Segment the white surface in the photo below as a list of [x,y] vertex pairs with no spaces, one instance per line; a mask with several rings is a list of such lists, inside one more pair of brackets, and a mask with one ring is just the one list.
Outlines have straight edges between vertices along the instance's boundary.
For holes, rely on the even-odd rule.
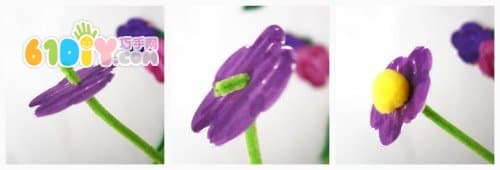
[[401,134],[393,144],[386,146],[380,144],[377,131],[370,127],[371,91],[372,82],[376,75],[386,67],[395,57],[406,56],[417,46],[423,45],[430,49],[433,55],[433,66],[431,72],[431,85],[427,101],[436,111],[489,149],[493,150],[494,137],[493,80],[482,75],[477,66],[467,65],[461,61],[451,43],[451,34],[465,22],[471,20],[478,21],[485,26],[493,27],[493,7],[443,7],[421,6],[408,7],[398,6],[389,7],[381,6],[345,6],[336,8],[335,13],[334,59],[333,66],[334,79],[333,124],[334,156],[335,162],[341,164],[364,163],[486,163],[482,159],[433,123],[420,113],[410,124],[404,124]]
[[[115,36],[115,31],[118,25],[125,23],[131,16],[141,16],[148,19],[161,28],[163,24],[163,7],[118,7],[112,8],[87,6],[62,8],[46,8],[22,7],[13,7],[18,14],[14,17],[7,17],[8,31],[12,33],[6,37],[10,42],[6,48],[10,49],[4,58],[3,69],[6,73],[2,82],[7,82],[3,91],[6,96],[6,134],[7,163],[151,163],[149,158],[94,114],[85,103],[75,105],[53,115],[39,118],[34,115],[34,108],[29,108],[28,103],[37,95],[56,84],[64,77],[59,70],[45,66],[37,69],[30,69],[24,65],[22,58],[23,44],[31,36],[37,35],[42,38],[50,36],[62,37],[72,35],[72,25],[82,19],[92,22],[100,31],[100,35]],[[163,86],[156,81],[143,67],[121,68],[114,69],[115,78],[96,96],[106,108],[125,124],[154,146],[159,143],[163,134]]]
[[[244,12],[240,6],[189,6],[187,7],[166,7],[166,35],[167,39],[166,48],[167,54],[166,67],[166,132],[167,164],[204,163],[235,163],[248,164],[248,159],[244,135],[239,136],[222,146],[216,147],[208,142],[206,129],[198,133],[193,133],[190,126],[193,115],[204,97],[210,89],[215,73],[227,57],[242,46],[251,44],[266,27],[271,24],[277,24],[283,27],[285,31],[312,37],[314,41],[327,45],[329,40],[329,12],[328,7],[290,7],[286,6],[276,7],[266,7],[253,11]],[[261,113],[257,121],[262,155],[264,163],[319,163],[319,158],[324,142],[325,132],[328,120],[329,104],[329,98],[328,85],[320,89],[316,89],[293,74],[288,86],[281,97],[268,111]]]

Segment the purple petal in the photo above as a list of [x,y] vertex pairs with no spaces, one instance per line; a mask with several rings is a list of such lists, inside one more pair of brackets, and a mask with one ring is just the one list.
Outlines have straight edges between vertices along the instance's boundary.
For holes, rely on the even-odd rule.
[[264,111],[268,109],[279,97],[282,93],[286,86],[288,82],[292,72],[292,64],[294,63],[293,54],[292,50],[280,50],[275,52],[274,56],[270,56],[258,66],[252,74],[253,81],[249,85],[246,90],[251,91],[251,93],[257,94],[261,95],[256,98],[251,98],[247,100],[255,99],[256,100],[262,100],[263,104],[261,109]]
[[[61,90],[61,86],[62,87],[70,86],[71,85],[67,79],[62,79],[57,85],[53,87],[42,93],[36,97],[30,102],[29,107],[36,106],[34,105],[39,105],[41,101],[46,100],[52,98],[52,99],[56,98],[56,99],[60,97],[60,93],[64,91]],[[86,68],[79,70],[77,73],[80,79],[82,79],[88,76],[92,71],[92,70],[88,68]]]
[[370,124],[372,128],[379,129],[383,122],[383,115],[381,113],[377,111],[375,107],[372,104],[370,119]]
[[244,132],[261,112],[269,108],[279,97],[282,93],[291,75],[292,70],[291,66],[293,62],[292,50],[278,50],[273,52],[254,70],[256,71],[250,73],[251,77],[250,83],[245,89],[229,95],[222,99],[224,103],[219,109],[218,116],[213,120],[208,135],[211,142],[217,145],[223,144]]
[[408,76],[406,75],[403,74],[409,72],[406,70],[410,68],[406,67],[407,62],[407,58],[405,57],[398,57],[392,61],[386,68],[389,69],[391,69],[398,72],[402,74],[406,77]]
[[264,60],[267,54],[268,53],[274,50],[280,50],[284,42],[284,32],[279,26],[273,25],[266,28],[256,40],[250,48],[243,47],[233,54],[222,66],[217,73],[216,77],[214,81],[215,82],[222,80],[226,78],[235,74],[247,72],[251,72],[263,60]]
[[215,97],[213,93],[213,89],[211,89],[202,102],[198,108],[193,118],[191,125],[191,127],[194,132],[198,132],[209,125],[212,121],[212,120],[216,118],[218,114],[216,113],[218,112],[224,97],[218,98]]
[[422,109],[425,104],[425,101],[429,90],[430,82],[429,72],[431,68],[432,64],[432,56],[430,52],[427,48],[421,47],[416,47],[408,57],[399,57],[393,60],[387,67],[388,69],[392,69],[402,74],[409,82],[411,88],[410,91],[410,95],[408,100],[404,106],[400,108],[403,115],[403,119],[405,122],[409,122],[415,118],[416,116]]
[[408,60],[406,67],[409,67],[408,71],[412,72],[407,73],[411,86],[411,94],[409,99],[404,106],[401,111],[403,120],[407,123],[414,119],[418,113],[422,110],[425,104],[426,99],[430,85],[430,78],[429,73],[432,66],[432,55],[430,51],[426,48],[422,47],[418,47],[409,55]]
[[39,117],[49,115],[61,111],[70,106],[81,102],[95,95],[99,91],[104,88],[107,83],[110,82],[114,75],[111,72],[114,67],[109,67],[105,68],[98,66],[94,66],[96,67],[85,68],[78,71],[77,73],[80,77],[81,82],[77,85],[71,85],[65,78],[61,81],[55,86],[44,92],[35,98],[30,102],[30,107],[38,106],[35,111],[35,115]]
[[401,120],[400,115],[399,113],[392,113],[394,114],[385,115],[381,115],[383,120],[381,125],[379,129],[379,138],[382,144],[384,145],[388,145],[395,141],[399,135],[401,131],[403,121]]
[[238,73],[245,72],[241,66],[243,65],[243,62],[248,62],[248,60],[252,60],[247,57],[248,51],[249,51],[247,47],[241,47],[241,48],[232,54],[224,63],[219,69],[217,73],[213,82],[214,85],[217,82],[226,78],[234,75],[234,73]]

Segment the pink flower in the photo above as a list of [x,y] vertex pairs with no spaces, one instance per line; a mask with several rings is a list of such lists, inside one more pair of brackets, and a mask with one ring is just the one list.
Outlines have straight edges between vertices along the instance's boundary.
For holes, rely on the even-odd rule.
[[494,40],[490,39],[490,40],[483,41],[479,46],[479,55],[480,55],[478,63],[480,69],[484,74],[493,79],[494,79]]
[[159,58],[159,64],[160,65],[156,66],[151,65],[145,66],[146,70],[152,74],[153,74],[155,78],[158,82],[163,83],[164,81],[164,46],[164,42],[165,41],[161,40],[159,42],[158,52]]
[[324,46],[320,45],[312,45],[310,46],[306,46],[296,49],[297,56],[296,61],[297,65],[296,70],[299,76],[303,79],[308,81],[315,87],[320,87],[325,85],[327,81],[329,74],[329,61],[328,57],[329,55],[327,50]]

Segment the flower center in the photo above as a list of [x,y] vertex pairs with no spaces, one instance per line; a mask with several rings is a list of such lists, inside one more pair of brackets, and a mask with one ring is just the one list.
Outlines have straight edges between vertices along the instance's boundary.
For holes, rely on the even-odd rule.
[[240,90],[246,87],[248,84],[250,80],[250,76],[246,73],[240,73],[219,81],[215,83],[214,89],[214,93],[215,97],[218,97],[225,96],[232,93]]
[[408,100],[410,87],[408,82],[405,77],[401,74],[393,70],[389,69],[386,69],[380,73],[376,78],[374,82],[372,96],[375,108],[382,114],[390,114],[396,109],[404,105],[407,100]]

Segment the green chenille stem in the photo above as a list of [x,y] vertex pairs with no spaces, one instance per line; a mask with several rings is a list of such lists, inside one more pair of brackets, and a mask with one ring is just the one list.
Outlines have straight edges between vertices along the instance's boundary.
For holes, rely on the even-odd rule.
[[214,88],[214,93],[215,97],[225,96],[230,94],[236,91],[238,91],[244,88],[248,85],[250,80],[250,76],[246,73],[240,73],[219,81],[215,83]]
[[262,161],[259,146],[257,130],[256,123],[254,122],[246,131],[245,136],[246,134],[246,138],[247,148],[248,152],[251,165],[252,164],[262,164]]
[[451,135],[468,147],[470,149],[487,161],[492,164],[494,163],[494,154],[476,141],[470,137],[462,131],[453,125],[448,121],[442,117],[430,107],[431,106],[426,105],[423,111],[423,113],[426,117],[430,119],[436,124]]
[[156,151],[163,152],[164,148],[164,138],[162,137],[161,143],[158,145],[156,149],[158,150]]
[[[147,155],[155,161],[162,164],[164,160],[162,152],[158,152],[155,148],[150,145],[144,140],[130,129],[113,116],[108,110],[103,107],[95,97],[91,97],[86,101],[88,105],[95,113],[97,115],[109,125],[117,131],[135,145]],[[61,70],[68,80],[73,84],[78,84],[79,80],[78,76],[75,71],[71,68],[61,68]]]
[[321,153],[321,163],[324,164],[329,164],[329,126],[328,124],[326,128],[326,132],[325,139],[323,149]]
[[[156,148],[156,150],[162,154],[164,153],[164,137],[162,137],[162,139],[160,143]],[[153,164],[161,164],[158,162],[153,162]]]

